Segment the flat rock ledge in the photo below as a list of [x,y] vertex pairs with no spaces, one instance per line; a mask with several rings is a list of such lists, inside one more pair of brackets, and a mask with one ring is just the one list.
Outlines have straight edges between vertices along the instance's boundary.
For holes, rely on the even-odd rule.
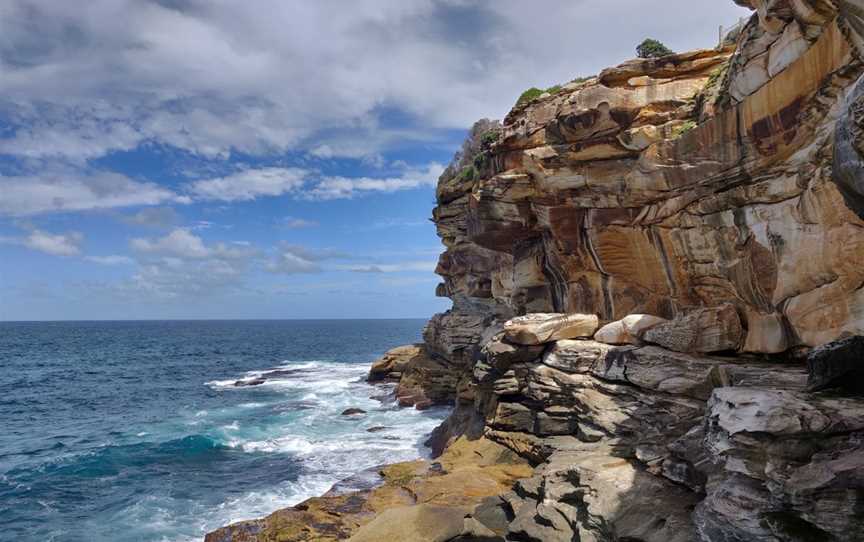
[[309,499],[293,507],[280,510],[264,518],[236,523],[208,533],[204,542],[250,542],[269,541],[292,542],[352,540],[358,542],[398,541],[441,542],[459,538],[466,530],[464,518],[487,498],[506,492],[516,480],[531,475],[532,469],[528,462],[505,447],[484,438],[472,440],[462,437],[434,462],[425,460],[393,464],[379,468],[379,485],[371,489],[340,494],[334,491],[319,497]]

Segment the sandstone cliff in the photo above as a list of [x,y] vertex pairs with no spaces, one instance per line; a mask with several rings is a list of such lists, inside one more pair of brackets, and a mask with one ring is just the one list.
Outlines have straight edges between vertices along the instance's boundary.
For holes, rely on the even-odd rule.
[[[432,319],[425,336],[429,350],[462,368],[458,419],[481,418],[487,435],[538,464],[534,477],[519,483],[500,503],[510,522],[497,535],[511,540],[864,540],[864,400],[857,391],[808,392],[807,356],[811,358],[810,390],[817,389],[819,366],[836,365],[833,383],[860,382],[864,358],[848,345],[831,348],[831,361],[810,352],[814,347],[864,333],[864,66],[861,61],[864,8],[862,2],[815,0],[740,0],[756,12],[730,47],[628,62],[517,107],[500,123],[478,122],[462,152],[440,180],[434,219],[446,249],[436,270],[444,279],[437,292],[453,299],[453,309]],[[500,324],[525,313],[578,313],[598,316],[604,327],[592,338],[538,341],[544,345],[518,345]]]
[[[463,510],[463,530],[442,535],[415,531],[410,540],[625,541],[864,541],[864,286],[864,3],[860,0],[734,0],[755,10],[752,19],[722,48],[628,62],[515,107],[502,122],[481,120],[439,182],[434,219],[445,248],[436,271],[444,278],[436,292],[453,300],[452,309],[431,319],[424,333],[425,345],[398,350],[377,364],[369,378],[398,380],[401,404],[455,403],[454,412],[429,441],[437,451],[493,441],[532,464],[531,475]],[[366,515],[342,533],[364,540],[394,536]],[[284,531],[281,540],[327,539]],[[424,508],[410,514],[434,520]]]

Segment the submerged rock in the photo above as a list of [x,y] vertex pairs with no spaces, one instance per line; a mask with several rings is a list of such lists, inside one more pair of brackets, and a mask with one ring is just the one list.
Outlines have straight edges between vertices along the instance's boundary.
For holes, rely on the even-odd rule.
[[358,408],[350,408],[343,410],[341,413],[342,416],[346,416],[365,415],[366,411],[362,409]]
[[266,383],[266,379],[262,378],[254,378],[252,379],[238,380],[233,383],[234,387],[247,387],[258,386]]

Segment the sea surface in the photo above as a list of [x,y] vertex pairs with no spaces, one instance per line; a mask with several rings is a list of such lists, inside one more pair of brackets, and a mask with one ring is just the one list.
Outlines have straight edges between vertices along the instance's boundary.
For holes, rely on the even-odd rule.
[[[391,347],[419,341],[423,320],[312,320],[306,321],[185,321],[0,323],[0,541],[200,541],[206,532],[230,522],[257,517],[327,491],[336,482],[362,470],[385,463],[416,458],[429,453],[421,443],[446,414],[444,410],[397,409],[391,400],[374,399],[388,390],[363,382],[371,361]],[[340,413],[351,406],[367,411],[366,415],[347,417]],[[264,374],[263,385],[235,386],[235,382],[252,383]]]

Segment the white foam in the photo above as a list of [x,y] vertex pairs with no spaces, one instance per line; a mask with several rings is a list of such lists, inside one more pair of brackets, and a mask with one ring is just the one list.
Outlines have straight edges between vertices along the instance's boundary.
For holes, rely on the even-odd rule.
[[[222,426],[228,446],[247,453],[289,454],[298,460],[301,471],[297,481],[284,483],[266,492],[252,492],[222,504],[218,512],[219,520],[213,523],[211,513],[206,515],[207,528],[213,528],[240,520],[263,516],[279,508],[294,505],[308,498],[323,494],[336,483],[366,469],[383,464],[416,459],[425,455],[422,440],[444,417],[444,411],[419,411],[412,409],[399,409],[370,397],[380,395],[380,388],[364,382],[369,363],[342,363],[310,361],[301,363],[286,363],[273,369],[246,372],[240,379],[208,382],[208,384],[253,391],[264,388],[270,393],[276,392],[286,398],[282,409],[279,403],[245,403],[239,406],[246,408],[266,408],[261,417],[254,417],[262,423],[244,421],[240,432],[238,421]],[[236,380],[264,378],[266,383],[249,387],[234,387]],[[350,417],[340,415],[347,408],[359,408],[367,412],[364,416]],[[290,374],[267,376],[268,371],[291,370]],[[382,431],[368,432],[371,427],[386,427]],[[236,410],[223,423],[238,415]],[[295,408],[295,403],[306,403]]]

